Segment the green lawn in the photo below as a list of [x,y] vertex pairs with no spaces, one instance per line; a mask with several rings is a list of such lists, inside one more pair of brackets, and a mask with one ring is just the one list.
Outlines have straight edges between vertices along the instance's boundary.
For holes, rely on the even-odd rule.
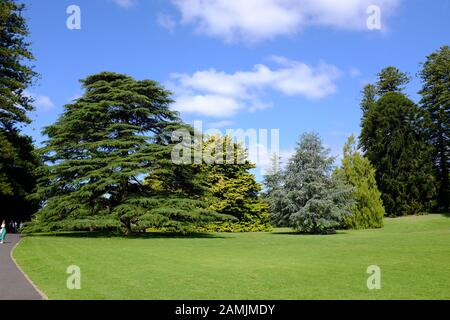
[[[41,289],[52,299],[317,299],[450,299],[450,217],[439,215],[386,219],[385,228],[380,230],[350,231],[328,236],[306,236],[291,234],[286,230],[277,230],[272,233],[222,234],[173,238],[155,235],[150,238],[127,239],[118,237],[106,238],[98,237],[82,238],[74,236],[46,236],[26,237],[15,250],[14,255],[18,262],[35,283]],[[82,290],[67,290],[66,285],[66,268],[70,265],[79,265],[82,276]],[[382,290],[368,290],[366,284],[367,277],[366,270],[369,265],[379,265],[382,273]]]

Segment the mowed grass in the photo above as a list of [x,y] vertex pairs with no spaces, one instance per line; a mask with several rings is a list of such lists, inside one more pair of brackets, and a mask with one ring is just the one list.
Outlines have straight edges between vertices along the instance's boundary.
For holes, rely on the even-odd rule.
[[[40,289],[46,293],[50,299],[450,299],[450,217],[442,215],[429,215],[386,220],[384,230],[347,231],[325,236],[309,236],[292,234],[287,230],[276,230],[271,233],[217,234],[182,237],[169,237],[154,235],[150,237],[129,239],[118,237],[37,236],[24,238],[14,252],[17,261]],[[66,286],[67,277],[66,270],[71,264],[81,267],[81,290],[69,290]],[[381,290],[368,290],[366,283],[368,276],[366,268],[374,264],[381,268]]]

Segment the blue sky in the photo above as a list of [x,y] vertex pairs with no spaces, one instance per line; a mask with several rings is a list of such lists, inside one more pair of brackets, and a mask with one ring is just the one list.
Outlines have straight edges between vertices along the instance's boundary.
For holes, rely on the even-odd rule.
[[[35,98],[37,111],[32,114],[33,123],[24,130],[39,144],[44,139],[41,134],[42,128],[54,122],[63,110],[63,105],[82,94],[78,80],[96,72],[111,71],[128,74],[138,79],[150,78],[159,81],[174,91],[177,102],[174,108],[181,110],[182,118],[187,122],[202,120],[206,126],[229,128],[280,129],[280,147],[283,154],[289,154],[301,132],[317,131],[334,154],[338,154],[349,133],[359,133],[360,110],[359,105],[360,91],[364,84],[373,81],[376,74],[383,67],[393,65],[415,76],[426,56],[450,41],[450,2],[446,0],[314,0],[45,0],[26,0],[32,46],[36,58],[35,67],[42,77],[27,91]],[[67,7],[72,4],[79,6],[81,13],[81,30],[70,30],[66,27]],[[381,13],[381,29],[369,30],[366,24],[369,14],[365,11],[369,5],[378,5]],[[414,101],[418,101],[419,80],[414,79],[406,91]]]

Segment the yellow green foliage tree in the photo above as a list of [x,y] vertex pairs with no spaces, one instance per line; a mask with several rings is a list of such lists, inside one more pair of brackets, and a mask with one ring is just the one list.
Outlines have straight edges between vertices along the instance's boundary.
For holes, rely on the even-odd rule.
[[221,222],[208,225],[203,231],[245,232],[254,231],[266,231],[270,229],[268,204],[258,197],[261,190],[261,185],[256,182],[254,174],[248,172],[256,166],[248,160],[246,152],[239,144],[234,142],[230,137],[213,136],[208,138],[203,144],[203,151],[204,157],[207,161],[201,165],[205,176],[206,182],[209,187],[211,194],[211,203],[209,209],[221,214],[235,217],[238,220],[234,222]]
[[347,228],[354,229],[364,229],[379,228],[383,227],[383,219],[385,212],[381,198],[381,194],[378,189],[375,177],[375,170],[370,161],[357,150],[355,138],[352,134],[344,146],[343,153],[342,167],[336,169],[335,176],[343,179],[345,182],[353,187],[353,195],[355,202],[351,209],[352,215],[346,218],[345,223]]

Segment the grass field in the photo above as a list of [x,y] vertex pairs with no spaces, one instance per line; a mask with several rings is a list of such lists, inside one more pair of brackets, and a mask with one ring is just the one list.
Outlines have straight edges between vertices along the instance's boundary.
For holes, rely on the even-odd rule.
[[[441,215],[431,215],[386,220],[384,230],[349,231],[327,236],[305,236],[292,234],[287,230],[276,230],[272,233],[216,234],[174,238],[156,235],[150,237],[128,239],[117,237],[44,236],[26,237],[15,250],[14,255],[18,262],[39,288],[45,292],[50,299],[318,299],[450,299],[450,217]],[[66,288],[66,270],[69,265],[78,265],[81,269],[81,290],[70,290]],[[368,290],[366,283],[368,276],[366,270],[369,265],[378,265],[381,269],[381,290]]]

